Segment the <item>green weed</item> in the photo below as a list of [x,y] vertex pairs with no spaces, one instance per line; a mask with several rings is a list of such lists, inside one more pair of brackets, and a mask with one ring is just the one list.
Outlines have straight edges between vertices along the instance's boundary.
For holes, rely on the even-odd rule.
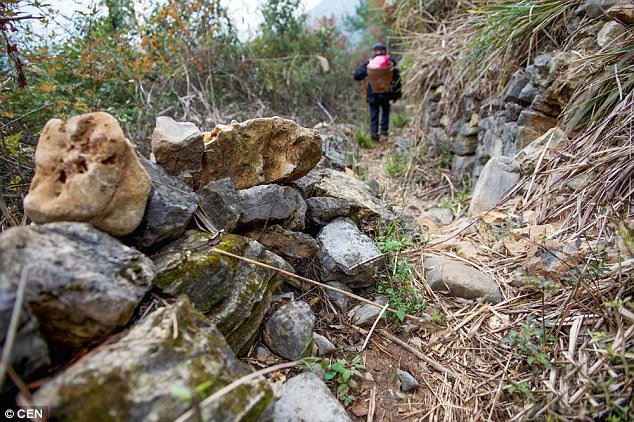
[[463,211],[467,210],[471,199],[471,191],[465,188],[459,191],[455,194],[453,198],[445,199],[439,202],[437,206],[440,208],[446,208],[451,210],[456,215],[461,215]]
[[513,330],[505,337],[500,342],[500,344],[506,344],[523,355],[525,361],[529,366],[534,367],[553,368],[549,356],[549,348],[550,344],[556,341],[555,337],[547,334],[542,324],[538,323],[529,317],[526,322],[521,326],[519,330]]
[[403,177],[407,171],[407,170],[412,159],[411,155],[407,153],[399,153],[393,152],[388,158],[385,164],[385,170],[388,175],[393,178]]
[[511,236],[511,230],[521,227],[521,223],[517,220],[507,219],[506,221],[498,222],[494,222],[490,224],[490,228],[491,232],[495,237],[498,240]]
[[354,136],[360,146],[364,148],[373,148],[375,145],[374,141],[364,132],[360,130],[358,130],[354,132]]
[[383,236],[377,237],[376,244],[383,253],[390,254],[396,256],[391,265],[387,267],[383,273],[377,286],[378,293],[387,295],[391,307],[397,311],[396,314],[388,314],[388,318],[396,317],[403,322],[406,313],[414,315],[423,311],[428,305],[423,296],[415,287],[413,284],[414,279],[412,274],[413,266],[407,257],[402,256],[398,256],[399,253],[413,247],[414,243],[411,238],[403,236],[398,236],[398,232],[395,225],[390,225]]
[[391,122],[392,126],[400,129],[405,127],[409,124],[409,119],[406,115],[402,113],[397,112],[392,115]]
[[[364,377],[360,371],[360,370],[365,368],[360,362],[360,355],[356,355],[349,363],[346,359],[339,359],[333,364],[327,364],[325,380],[328,381],[333,380],[337,385],[337,396],[343,403],[346,406],[354,401],[357,398],[351,393],[353,389],[357,387],[357,382],[354,377]],[[324,365],[325,361],[321,364]]]

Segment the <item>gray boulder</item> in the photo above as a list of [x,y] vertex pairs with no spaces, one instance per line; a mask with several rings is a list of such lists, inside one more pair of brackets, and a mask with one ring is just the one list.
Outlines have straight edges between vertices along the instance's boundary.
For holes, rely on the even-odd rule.
[[530,79],[533,84],[539,87],[547,86],[552,63],[553,61],[553,53],[544,53],[535,57],[532,64],[526,67],[525,72]]
[[577,12],[584,12],[591,18],[596,18],[601,16],[610,8],[620,3],[623,0],[586,0],[577,10]]
[[545,164],[556,156],[560,152],[564,149],[569,139],[562,129],[555,127],[546,132],[546,133],[531,143],[515,155],[515,159],[519,165],[523,175],[532,174],[541,160],[541,165]]
[[319,362],[310,362],[307,366],[303,371],[304,372],[309,372],[314,374],[319,377],[319,379],[323,380],[326,376],[327,375],[326,371]]
[[406,209],[402,207],[398,206],[392,207],[392,211],[395,217],[392,221],[397,223],[402,233],[408,236],[413,237],[421,233],[420,227],[418,223],[416,218]]
[[374,197],[379,198],[381,193],[382,188],[378,181],[375,179],[369,179],[371,180],[366,180],[365,182],[371,193]]
[[601,29],[597,35],[596,41],[599,47],[603,48],[608,46],[618,41],[625,39],[623,35],[627,33],[628,31],[626,27],[618,22],[612,21],[606,23]]
[[452,179],[459,180],[465,177],[470,177],[474,169],[477,160],[476,156],[471,155],[467,156],[454,155],[452,159]]
[[535,86],[532,82],[528,82],[521,91],[519,95],[519,101],[521,105],[526,106],[530,105],[532,103],[539,91],[539,88]]
[[298,191],[299,191],[304,199],[307,199],[313,196],[314,189],[315,185],[320,182],[323,176],[319,169],[312,169],[309,173],[302,177],[290,183],[290,186],[294,187]]
[[473,135],[471,136],[467,136],[459,135],[453,139],[451,147],[451,152],[458,155],[470,155],[475,154],[478,141],[477,136]]
[[[7,230],[0,237],[0,280],[5,300],[9,299],[14,293],[24,270],[26,279],[25,302],[39,321],[39,331],[52,349],[67,350],[98,342],[129,322],[135,308],[149,289],[155,274],[152,261],[135,249],[126,246],[107,234],[98,230],[86,223],[62,222],[30,227],[18,227]],[[41,356],[41,349],[36,338],[27,336],[23,341],[32,341],[35,346],[34,357]],[[34,328],[25,327],[26,332],[34,333]]]
[[299,192],[289,186],[283,186],[271,184],[258,186],[238,191],[238,195],[242,212],[239,223],[243,225],[264,222],[279,222],[280,225],[291,230],[303,231],[305,227],[305,222],[306,204]]
[[373,278],[375,271],[385,262],[380,250],[373,241],[359,230],[354,222],[348,218],[337,218],[322,229],[317,238],[322,247],[318,255],[321,266],[322,281],[338,281],[347,285],[351,288],[366,287],[375,283]]
[[519,164],[510,157],[501,156],[493,158],[487,162],[473,191],[471,203],[470,202],[469,214],[474,215],[488,210],[496,206],[504,197],[510,189],[514,187],[520,178]]
[[452,210],[448,208],[442,208],[436,207],[425,211],[424,216],[431,219],[440,226],[444,226],[448,225],[452,223],[454,219],[454,215]]
[[459,261],[442,256],[432,256],[424,260],[424,266],[426,273],[427,282],[432,290],[447,294],[451,296],[469,299],[483,299],[492,303],[498,303],[502,301],[502,294],[499,287],[492,278],[476,269],[465,264]]
[[[351,323],[360,326],[367,324],[373,324],[377,318],[381,311],[381,308],[374,305],[369,304],[365,304],[359,305],[351,310],[348,314],[348,316],[351,320]],[[383,306],[388,303],[388,298],[382,295],[378,295],[374,298],[374,302],[375,302]],[[387,317],[386,316],[385,312],[382,317],[383,318]]]
[[[96,419],[115,420],[174,420],[192,407],[190,401],[174,395],[176,390],[188,390],[195,394],[194,390],[198,388],[203,397],[209,396],[235,380],[251,373],[250,369],[236,358],[217,329],[205,318],[193,309],[186,297],[181,297],[171,306],[159,308],[130,329],[119,342],[88,355],[42,386],[33,397],[36,406],[48,406],[52,420],[92,420]],[[202,420],[230,421],[257,420],[268,403],[272,402],[272,392],[266,379],[260,377],[238,387],[202,409]]]
[[303,259],[308,259],[315,255],[319,249],[319,243],[313,238],[307,234],[286,229],[278,225],[268,226],[268,227],[255,229],[244,234],[244,235],[257,241],[263,245],[272,252],[286,258]]
[[132,236],[137,247],[144,249],[157,245],[168,240],[177,238],[183,234],[198,206],[198,198],[191,188],[177,178],[169,175],[158,165],[142,157],[138,157],[141,163],[150,176],[152,183],[152,190],[141,223]]
[[520,94],[522,90],[529,81],[527,77],[520,72],[517,72],[513,77],[510,82],[502,96],[504,102],[514,102],[516,103],[520,101]]
[[557,119],[547,115],[534,110],[528,109],[524,109],[520,114],[517,121],[518,125],[527,127],[539,132],[543,133],[557,125]]
[[345,217],[349,215],[350,211],[350,203],[344,199],[329,197],[313,197],[306,200],[307,208],[307,217],[314,223],[321,226],[325,226],[331,221],[339,217]]
[[203,135],[195,124],[187,122],[178,122],[167,116],[159,116],[156,121],[156,125],[151,139],[152,151],[157,163],[163,167],[169,175],[178,177],[191,187],[197,188],[200,178],[202,156],[204,149]]
[[230,177],[209,182],[209,183],[197,191],[200,201],[200,206],[211,221],[218,230],[224,230],[225,233],[231,233],[237,225],[241,214],[240,201],[234,185]]
[[308,304],[301,301],[297,301],[285,305],[281,307],[270,317],[265,326],[263,333],[263,339],[268,348],[278,355],[288,360],[296,360],[301,358],[310,354],[311,350],[311,345],[316,317]]
[[351,421],[343,406],[332,394],[325,383],[319,377],[313,373],[306,372],[294,377],[290,379],[284,384],[280,399],[275,404],[272,418],[274,422],[298,422],[302,421],[321,422],[347,422]]
[[[175,297],[182,294],[186,294],[197,309],[206,313],[226,338],[228,343],[237,354],[244,355],[253,343],[261,322],[271,303],[273,292],[283,280],[279,273],[256,266],[237,259],[225,256],[212,252],[214,237],[207,233],[190,231],[183,237],[160,251],[156,257],[157,275],[154,284],[165,293]],[[215,247],[229,253],[265,263],[289,271],[294,271],[283,259],[268,251],[259,243],[251,239],[235,235],[227,235]]]

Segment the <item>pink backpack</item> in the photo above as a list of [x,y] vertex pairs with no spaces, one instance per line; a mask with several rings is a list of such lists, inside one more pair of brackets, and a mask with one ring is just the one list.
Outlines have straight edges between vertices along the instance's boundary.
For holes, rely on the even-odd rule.
[[392,64],[390,60],[390,56],[386,54],[387,55],[378,55],[371,59],[368,64],[367,68],[370,69],[378,69],[389,68],[393,65]]

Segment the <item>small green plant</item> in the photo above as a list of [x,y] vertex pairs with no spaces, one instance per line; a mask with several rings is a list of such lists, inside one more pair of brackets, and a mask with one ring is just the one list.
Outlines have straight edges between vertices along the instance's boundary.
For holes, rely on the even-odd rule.
[[[382,275],[377,287],[378,293],[387,295],[391,307],[397,311],[396,314],[388,314],[388,318],[395,317],[403,321],[406,314],[410,314],[414,315],[422,311],[428,306],[421,293],[414,288],[412,272],[413,266],[406,257],[401,256],[395,259],[392,265],[387,268]],[[402,236],[398,236],[398,232],[396,226],[390,225],[383,236],[377,237],[376,244],[383,253],[395,255],[413,246],[414,244],[410,237]]]
[[391,121],[392,125],[397,128],[402,128],[406,127],[409,122],[409,118],[404,114],[399,112],[397,112],[392,115]]
[[385,164],[385,170],[389,176],[395,178],[404,176],[407,171],[409,164],[411,160],[411,156],[407,153],[399,153],[393,152],[388,158]]
[[354,132],[354,136],[360,146],[364,148],[373,148],[375,145],[372,139],[364,132],[360,130],[358,130]]
[[631,296],[628,296],[622,299],[618,299],[618,298],[611,301],[608,301],[604,302],[604,305],[609,308],[615,308],[617,309],[621,307],[629,307],[631,303]]
[[631,420],[630,406],[627,405],[623,406],[615,405],[609,412],[605,417],[605,422],[623,422]]
[[439,202],[437,206],[440,208],[446,208],[451,210],[456,215],[460,215],[463,211],[468,209],[469,203],[471,199],[471,191],[465,188],[459,191],[455,194],[453,198],[445,199]]
[[548,335],[544,329],[543,325],[535,321],[529,317],[526,322],[521,326],[519,330],[513,330],[499,342],[505,344],[519,351],[524,357],[524,359],[529,366],[541,366],[547,368],[552,368],[549,357],[549,345],[556,340],[554,336]]
[[388,319],[396,317],[402,322],[406,314],[415,315],[426,309],[428,305],[423,296],[412,284],[413,278],[411,274],[412,265],[405,258],[401,258],[396,261],[394,273],[391,277],[388,276],[382,279],[377,286],[378,293],[387,295],[391,307],[397,311],[395,314],[388,314]]
[[530,384],[526,380],[518,383],[513,383],[506,387],[507,391],[511,394],[518,394],[523,395],[530,400],[534,400],[534,396],[531,390]]
[[511,236],[511,230],[521,227],[521,223],[518,221],[510,219],[505,220],[507,221],[498,222],[494,222],[490,224],[492,234],[496,237],[497,241],[507,237]]
[[384,253],[397,253],[406,248],[414,246],[411,239],[407,237],[400,238],[392,235],[387,235],[385,236],[381,236],[376,239],[376,243],[380,250]]
[[325,380],[328,381],[333,380],[337,385],[337,396],[346,406],[354,401],[356,398],[351,392],[352,389],[356,388],[358,382],[353,378],[363,376],[360,370],[365,368],[360,362],[360,355],[356,355],[349,363],[346,359],[339,359],[333,364],[327,366]]

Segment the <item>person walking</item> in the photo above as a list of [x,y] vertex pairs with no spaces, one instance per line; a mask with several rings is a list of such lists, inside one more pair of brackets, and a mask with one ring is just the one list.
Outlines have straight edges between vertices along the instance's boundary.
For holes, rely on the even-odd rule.
[[[370,112],[370,125],[371,139],[375,141],[382,139],[387,139],[389,126],[390,101],[395,102],[401,97],[401,87],[400,74],[395,60],[386,54],[386,46],[382,43],[377,43],[372,46],[372,58],[367,60],[356,69],[354,73],[354,79],[360,81],[368,78],[366,97]],[[380,121],[380,133],[379,130],[379,119]]]

